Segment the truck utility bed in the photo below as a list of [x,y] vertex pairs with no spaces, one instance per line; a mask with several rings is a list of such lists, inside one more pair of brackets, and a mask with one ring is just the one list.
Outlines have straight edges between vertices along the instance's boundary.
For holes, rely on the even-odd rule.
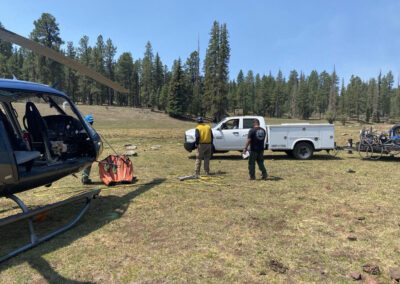
[[321,124],[299,123],[285,123],[287,124],[273,125],[267,125],[268,139],[268,149],[273,150],[293,150],[299,141],[309,142],[312,143],[314,150],[329,150],[334,148],[334,124]]

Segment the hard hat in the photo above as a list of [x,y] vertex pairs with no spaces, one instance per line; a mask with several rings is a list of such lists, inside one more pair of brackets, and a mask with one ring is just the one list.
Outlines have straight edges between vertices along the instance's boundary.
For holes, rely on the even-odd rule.
[[198,124],[199,123],[203,123],[203,117],[199,116],[197,119]]
[[93,116],[89,114],[90,115],[86,115],[85,118],[87,122],[92,123],[95,121]]

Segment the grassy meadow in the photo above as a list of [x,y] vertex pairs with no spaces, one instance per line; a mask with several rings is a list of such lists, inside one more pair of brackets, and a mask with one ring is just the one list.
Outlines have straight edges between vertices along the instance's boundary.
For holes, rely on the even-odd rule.
[[[178,176],[193,174],[195,158],[183,149],[184,131],[195,126],[193,122],[174,120],[163,114],[143,110],[112,107],[78,106],[83,114],[92,113],[96,120],[95,127],[119,153],[125,151],[123,144],[130,143],[137,146],[138,156],[132,158],[135,176],[139,179],[135,184],[107,187],[101,184],[98,176],[97,165],[93,165],[92,178],[97,184],[83,187],[78,179],[71,176],[54,183],[50,188],[43,187],[17,195],[32,208],[60,200],[89,189],[102,188],[101,196],[93,202],[88,212],[77,225],[65,233],[0,265],[0,283],[321,283],[351,283],[350,272],[361,271],[365,263],[376,262],[382,273],[375,278],[384,283],[390,282],[389,267],[400,267],[400,207],[398,202],[400,187],[400,158],[387,158],[377,161],[361,161],[357,153],[351,155],[343,152],[334,158],[325,152],[318,152],[312,160],[302,161],[291,159],[283,153],[266,152],[265,161],[270,176],[267,181],[261,181],[259,172],[256,181],[248,181],[247,161],[242,160],[238,152],[215,155],[211,162],[211,175],[197,180],[177,181]],[[27,227],[24,223],[0,228],[0,251],[3,255],[7,250],[26,241]],[[47,221],[35,224],[43,231],[54,225],[64,223],[80,204],[76,204],[49,213]],[[362,126],[352,122],[345,126],[336,123],[336,142],[343,146],[350,137],[358,141],[358,133]],[[18,212],[14,203],[4,199],[0,201],[0,218]],[[281,123],[285,120],[267,119],[268,124]],[[106,145],[102,157],[112,153]],[[152,145],[161,145],[160,150],[150,150]],[[378,125],[377,128],[387,130],[390,125]]]

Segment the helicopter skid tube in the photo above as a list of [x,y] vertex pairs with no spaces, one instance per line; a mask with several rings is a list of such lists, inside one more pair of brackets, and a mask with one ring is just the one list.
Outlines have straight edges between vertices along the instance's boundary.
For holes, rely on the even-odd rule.
[[[89,208],[91,201],[97,197],[102,189],[97,189],[92,191],[78,195],[72,197],[56,203],[47,205],[43,207],[36,209],[32,210],[28,210],[24,203],[20,199],[14,195],[6,196],[16,202],[23,212],[0,220],[0,227],[23,220],[27,219],[30,235],[30,243],[23,246],[10,252],[4,256],[0,256],[0,263],[5,261],[15,256],[20,253],[36,246],[39,244],[48,240],[59,234],[60,234],[68,230],[72,227],[79,221]],[[78,214],[70,223],[65,226],[54,231],[42,237],[38,238],[36,235],[33,224],[33,217],[51,210],[82,199],[86,199],[86,202],[84,206]]]

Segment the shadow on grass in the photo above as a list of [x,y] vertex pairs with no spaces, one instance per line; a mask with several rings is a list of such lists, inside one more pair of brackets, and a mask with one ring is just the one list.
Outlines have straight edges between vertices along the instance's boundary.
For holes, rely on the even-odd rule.
[[[222,156],[217,155],[213,155],[212,159],[210,160],[244,160],[241,155],[220,155]],[[295,158],[284,154],[282,155],[264,155],[264,158],[266,161],[271,160],[298,160]],[[310,160],[343,160],[343,158],[337,156],[333,156],[328,154],[324,155],[317,155],[313,156]],[[196,159],[196,156],[189,156],[189,159],[194,160]]]
[[[62,242],[61,236],[56,236],[54,239],[40,245],[27,252],[21,254],[5,262],[0,264],[0,273],[5,270],[13,266],[26,262],[46,279],[50,283],[93,283],[76,281],[65,278],[52,268],[52,267],[42,256],[51,252],[67,246],[73,242],[97,230],[115,220],[120,218],[124,215],[133,199],[165,181],[165,179],[155,179],[148,183],[140,185],[137,189],[130,192],[120,197],[111,195],[107,196],[100,195],[98,199],[94,200],[92,206],[81,221],[74,227],[62,235]],[[65,217],[72,214],[68,209],[64,207],[60,209],[59,215],[55,223],[57,223]],[[13,247],[15,242],[14,238],[1,239],[1,247]],[[26,222],[18,226],[16,232],[26,232]]]
[[399,162],[400,160],[400,156],[383,156],[378,159],[362,159],[362,161],[375,162]]
[[283,180],[283,178],[275,176],[267,176],[269,177],[265,180],[270,181],[279,181]]
[[[285,154],[283,155],[272,155],[266,156],[265,154],[264,159],[267,160],[287,160],[302,161],[292,157]],[[343,160],[343,158],[327,154],[325,155],[315,155],[310,159],[309,159],[310,161],[315,160],[325,160],[329,161],[334,160]]]

